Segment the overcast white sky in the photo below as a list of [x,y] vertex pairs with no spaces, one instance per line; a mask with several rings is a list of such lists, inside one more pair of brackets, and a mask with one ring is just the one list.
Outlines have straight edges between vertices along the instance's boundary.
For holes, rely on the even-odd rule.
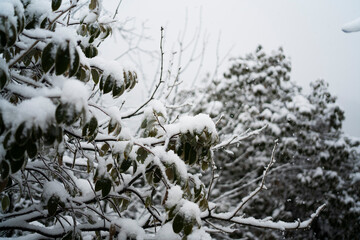
[[[286,54],[292,58],[292,80],[297,82],[307,90],[309,82],[319,78],[323,78],[330,83],[330,91],[338,97],[338,102],[345,111],[346,118],[344,128],[349,135],[360,136],[360,33],[345,34],[341,30],[342,25],[360,16],[360,0],[271,0],[226,0],[222,1],[210,0],[184,0],[180,1],[172,0],[123,0],[119,12],[119,16],[134,18],[138,24],[146,21],[147,29],[146,33],[155,40],[148,42],[154,49],[158,48],[160,26],[165,26],[166,42],[166,51],[170,51],[172,46],[176,43],[177,36],[183,29],[187,11],[188,14],[188,39],[191,40],[191,35],[200,24],[200,8],[202,31],[207,33],[208,39],[204,69],[210,71],[214,68],[215,62],[217,39],[221,31],[220,53],[224,55],[234,44],[229,57],[235,57],[253,51],[260,43],[268,52],[282,45]],[[107,54],[114,57],[119,53],[111,46]],[[108,8],[114,11],[118,0],[113,0],[113,5]]]

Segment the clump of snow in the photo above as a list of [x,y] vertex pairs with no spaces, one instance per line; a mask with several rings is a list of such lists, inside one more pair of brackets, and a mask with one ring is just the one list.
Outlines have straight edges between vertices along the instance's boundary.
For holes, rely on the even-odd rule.
[[12,125],[16,127],[22,123],[22,122],[26,122],[27,126],[30,127],[34,125],[39,126],[42,130],[46,130],[49,122],[51,122],[55,115],[55,110],[56,108],[52,101],[47,98],[43,97],[36,97],[31,99],[23,101],[19,105],[15,106],[11,104],[4,100],[0,100],[0,107],[3,117],[4,122],[8,125]]
[[76,31],[73,29],[72,28],[59,26],[60,27],[57,27],[55,31],[52,35],[52,41],[54,42],[61,43],[59,44],[64,43],[65,45],[66,41],[64,40],[66,40],[75,46],[77,45],[77,41],[82,39],[82,37],[78,35]]
[[345,24],[342,28],[342,31],[347,32],[345,33],[356,32],[360,31],[360,18],[358,18],[354,20]]
[[0,15],[3,16],[14,15],[14,7],[11,0],[4,0],[0,2]]
[[129,142],[127,141],[116,141],[118,142],[114,142],[112,145],[112,151],[115,153],[122,153],[124,152],[126,147]]
[[134,68],[121,65],[119,62],[115,61],[110,61],[103,58],[99,56],[95,56],[97,57],[86,59],[89,65],[97,67],[103,70],[103,75],[106,76],[111,75],[115,77],[117,86],[120,86],[124,84],[123,72],[125,71],[129,71],[133,72]]
[[44,15],[46,16],[50,13],[52,13],[51,4],[46,0],[31,0],[27,6],[26,8],[26,12],[31,16],[34,15],[39,17]]
[[[21,4],[20,0],[2,0],[0,3],[0,16],[2,16],[6,18],[12,25],[17,26],[17,17],[15,14],[15,8],[19,14],[22,15],[24,11],[22,3]],[[1,26],[0,24],[0,29],[4,31],[7,24],[2,24]]]
[[271,119],[272,113],[272,112],[267,108],[259,115],[265,118],[266,119]]
[[120,240],[125,240],[129,238],[139,240],[143,240],[145,236],[145,230],[140,226],[136,220],[128,219],[123,219],[121,218],[114,221],[115,224],[120,226],[121,227],[118,238]]
[[216,142],[218,140],[218,136],[216,128],[214,123],[209,116],[210,115],[204,114],[199,114],[195,116],[185,116],[181,117],[177,123],[165,126],[166,131],[169,135],[173,135],[178,133],[182,133],[185,134],[189,132],[189,133],[194,134],[200,134],[205,130],[211,134],[211,136],[212,142]]
[[218,101],[213,101],[209,103],[207,107],[206,112],[210,114],[211,115],[216,116],[220,115],[221,112],[224,106],[223,106],[222,102]]
[[289,108],[294,108],[300,112],[301,113],[311,113],[314,108],[314,106],[310,104],[310,102],[305,97],[301,95],[298,95],[293,98],[291,103],[289,103]]
[[161,101],[157,100],[152,100],[149,105],[149,106],[144,109],[144,118],[148,119],[154,119],[154,112],[161,116],[162,114],[162,117],[158,118],[161,124],[165,124],[165,122],[167,118],[167,114],[166,109],[164,105]]
[[182,205],[179,211],[180,212],[183,214],[184,214],[185,218],[191,219],[195,219],[200,226],[201,222],[201,218],[200,217],[201,211],[199,207],[196,203],[186,200],[184,200]]
[[62,90],[61,98],[61,102],[73,104],[75,107],[76,111],[80,112],[83,108],[87,109],[87,101],[89,96],[89,92],[85,85],[81,82],[77,80],[67,80],[64,84]]
[[191,133],[201,133],[205,128],[209,131],[207,132],[213,133],[217,135],[217,133],[214,122],[211,119],[207,114],[199,114],[195,116],[185,116],[181,118],[180,119],[178,124],[179,124],[180,131],[181,133],[185,133],[189,131]]
[[176,185],[174,186],[172,186],[168,191],[167,199],[165,203],[165,205],[169,208],[170,208],[174,206],[179,203],[182,198],[183,192],[180,187],[181,186]]
[[69,195],[67,191],[65,189],[62,184],[56,181],[51,181],[44,184],[43,197],[46,203],[48,201],[51,196],[58,196],[61,202],[66,202],[69,197]]
[[286,116],[287,121],[297,122],[295,121],[297,120],[294,114],[290,113],[289,112]]
[[178,173],[179,173],[181,178],[184,180],[185,180],[188,178],[187,167],[183,160],[179,159],[181,158],[171,150],[169,151],[165,151],[162,146],[157,146],[153,148],[152,151],[161,161],[169,165],[170,165],[174,164]]
[[198,229],[196,229],[189,235],[187,237],[188,240],[210,240],[212,239],[209,233],[208,233],[202,228]]
[[264,85],[260,84],[256,84],[258,85],[254,85],[253,88],[254,93],[266,94],[267,90],[265,89]]
[[276,136],[280,136],[281,132],[281,130],[278,126],[278,125],[270,123],[269,122],[268,126],[271,130]]
[[178,234],[174,233],[172,226],[172,222],[169,222],[167,223],[161,227],[157,234],[156,233],[155,239],[160,240],[180,240],[181,238]]
[[259,111],[257,107],[253,106],[251,106],[248,110],[249,113],[254,114],[259,114]]
[[323,176],[323,170],[319,167],[318,166],[315,170],[315,173],[314,171],[313,176],[314,178]]
[[358,173],[354,173],[350,175],[350,177],[352,180],[352,182],[353,184],[359,181],[360,181],[360,172],[356,172]]
[[81,17],[83,20],[83,22],[88,24],[91,23],[95,22],[97,20],[98,16],[96,13],[92,12],[88,13],[89,12],[84,12],[84,14],[86,14],[85,16]]

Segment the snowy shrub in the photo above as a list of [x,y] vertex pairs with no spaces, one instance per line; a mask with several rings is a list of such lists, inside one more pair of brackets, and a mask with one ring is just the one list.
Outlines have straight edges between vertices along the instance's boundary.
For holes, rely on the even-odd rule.
[[[114,31],[115,21],[103,14],[100,1],[72,0],[1,0],[0,5],[0,168],[0,192],[2,211],[0,218],[0,237],[35,239],[53,238],[72,239],[211,239],[211,233],[234,232],[234,225],[245,225],[284,230],[288,229],[307,228],[324,206],[319,204],[309,219],[302,221],[293,219],[289,222],[273,221],[269,218],[259,219],[242,215],[242,209],[265,185],[265,177],[274,161],[274,154],[267,159],[268,165],[263,174],[261,184],[226,212],[220,212],[221,206],[210,197],[213,181],[207,183],[201,179],[209,170],[216,179],[214,151],[227,143],[220,143],[215,125],[208,115],[199,113],[194,116],[186,115],[170,120],[163,104],[152,97],[136,109],[122,110],[119,99],[126,97],[127,92],[134,88],[138,80],[136,70],[122,67],[118,62],[104,60],[98,56],[98,46]],[[264,94],[265,88],[258,86],[258,95]],[[162,84],[161,75],[158,85]]]

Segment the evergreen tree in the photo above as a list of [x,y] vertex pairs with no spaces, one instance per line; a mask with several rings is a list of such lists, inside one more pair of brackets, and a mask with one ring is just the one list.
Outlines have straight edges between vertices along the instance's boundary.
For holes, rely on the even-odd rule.
[[[243,57],[231,60],[229,69],[220,80],[212,82],[206,87],[198,91],[182,92],[187,99],[196,96],[203,96],[195,100],[191,112],[206,112],[215,119],[221,142],[228,140],[228,144],[223,146],[223,150],[215,153],[220,176],[213,193],[218,200],[222,200],[224,209],[229,208],[249,191],[248,187],[252,187],[259,182],[262,171],[271,157],[273,147],[277,141],[276,162],[267,180],[267,190],[258,195],[242,213],[260,218],[271,215],[273,219],[291,219],[308,214],[319,203],[324,202],[328,204],[324,213],[313,223],[310,231],[286,232],[285,236],[296,239],[352,239],[359,238],[360,213],[359,209],[360,191],[357,185],[360,160],[359,153],[356,149],[360,142],[344,135],[341,129],[345,114],[336,103],[336,98],[330,94],[327,83],[320,79],[311,84],[311,93],[307,96],[298,85],[290,80],[291,63],[281,48],[268,56],[260,45],[256,51]],[[238,235],[253,238],[280,238],[282,233],[251,228],[250,230],[238,231]],[[253,134],[248,134],[248,129],[259,129],[266,128]],[[244,139],[248,135],[248,140]]]

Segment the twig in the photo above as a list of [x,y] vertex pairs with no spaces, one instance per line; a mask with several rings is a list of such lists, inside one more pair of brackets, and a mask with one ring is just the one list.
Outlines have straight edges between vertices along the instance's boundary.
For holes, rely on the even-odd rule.
[[116,10],[114,14],[113,18],[114,20],[117,14],[118,14],[118,10],[122,2],[122,0],[120,0],[117,6]]
[[237,208],[233,213],[231,218],[235,216],[242,208],[245,204],[255,196],[264,188],[265,184],[265,179],[267,175],[269,170],[275,161],[275,152],[278,142],[276,141],[273,149],[270,162],[266,168],[263,174],[262,180],[259,187],[257,188],[247,196],[244,198],[243,198],[241,202]]
[[126,116],[122,117],[124,119],[129,118],[136,115],[141,109],[147,105],[150,101],[154,99],[154,96],[157,91],[159,87],[164,81],[162,80],[163,72],[163,54],[164,56],[163,47],[163,33],[164,29],[165,28],[161,27],[161,36],[160,43],[161,59],[160,74],[159,81],[154,90],[152,94],[149,99],[136,110],[132,113]]

